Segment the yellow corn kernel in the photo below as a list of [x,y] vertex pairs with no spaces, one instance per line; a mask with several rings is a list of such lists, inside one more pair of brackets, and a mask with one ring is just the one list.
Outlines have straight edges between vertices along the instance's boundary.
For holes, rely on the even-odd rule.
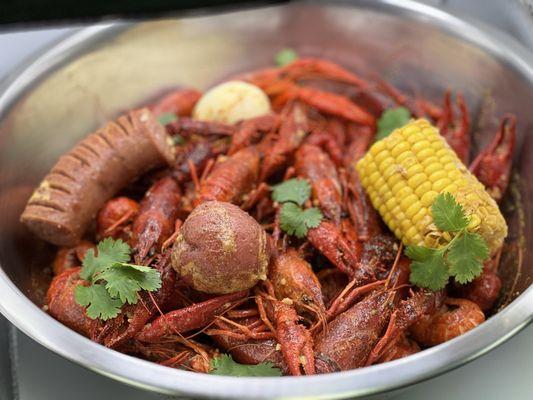
[[427,120],[421,119],[409,123],[401,128],[397,129],[386,138],[375,143],[368,152],[356,165],[363,186],[368,193],[373,205],[379,212],[390,229],[407,245],[416,245],[437,246],[450,239],[449,233],[438,231],[431,215],[431,207],[437,194],[447,192],[451,193],[463,208],[470,219],[469,230],[479,233],[486,241],[492,254],[500,248],[507,234],[507,225],[497,205],[474,175],[470,173],[439,133]]

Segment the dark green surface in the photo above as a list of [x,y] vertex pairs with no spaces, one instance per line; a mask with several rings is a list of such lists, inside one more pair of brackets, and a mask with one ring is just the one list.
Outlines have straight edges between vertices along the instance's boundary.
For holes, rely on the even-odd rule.
[[4,317],[0,315],[0,400],[10,400],[14,397],[13,394],[11,366],[9,347],[9,333],[8,324]]

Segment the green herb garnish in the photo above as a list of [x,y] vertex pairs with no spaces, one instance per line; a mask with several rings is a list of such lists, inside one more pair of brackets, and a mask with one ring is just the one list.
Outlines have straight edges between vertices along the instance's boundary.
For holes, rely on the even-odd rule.
[[469,219],[461,206],[450,193],[442,193],[436,197],[431,209],[435,225],[441,230],[450,234],[452,238],[447,244],[437,249],[418,246],[408,246],[405,253],[412,261],[410,280],[415,285],[436,291],[445,287],[450,277],[454,277],[456,281],[462,284],[470,282],[481,274],[483,267],[483,261],[489,257],[489,248],[483,237],[477,233],[468,232]]
[[155,269],[144,266],[129,264],[131,250],[129,246],[121,240],[115,240],[111,238],[106,238],[97,244],[97,253],[92,249],[88,250],[82,264],[80,276],[91,284],[87,286],[78,285],[75,290],[75,299],[78,304],[87,307],[86,311],[88,316],[93,319],[99,318],[103,320],[107,320],[116,317],[120,312],[123,305],[127,303],[136,304],[138,300],[138,292],[142,290],[155,291],[161,287],[161,278],[159,272]]
[[309,184],[306,180],[294,178],[281,183],[273,187],[272,199],[280,203],[288,202],[292,202],[302,206],[309,198],[311,193],[311,188]]
[[290,235],[293,235],[299,238],[305,237],[309,228],[314,228],[319,225],[323,217],[322,213],[318,208],[314,207],[303,210],[302,208],[295,204],[290,202],[287,202],[282,205],[280,216],[280,227]]
[[273,363],[269,362],[265,362],[255,365],[250,365],[240,364],[234,361],[229,355],[224,354],[211,360],[211,370],[210,374],[217,375],[233,376],[246,377],[244,376],[253,377],[275,377],[282,376],[282,372],[279,368],[275,367]]
[[277,66],[281,67],[291,63],[298,59],[298,55],[293,49],[287,48],[285,48],[281,50],[275,55],[275,62]]
[[318,208],[314,207],[303,209],[302,206],[310,197],[311,193],[311,188],[308,182],[303,179],[293,178],[273,187],[272,199],[278,203],[282,203],[280,214],[280,226],[282,230],[291,235],[301,238],[305,237],[309,228],[314,228],[319,225],[323,217],[322,213]]
[[177,120],[178,118],[174,113],[168,112],[169,113],[164,113],[157,116],[157,119],[160,124],[165,125],[166,125]]
[[375,141],[380,140],[385,138],[396,129],[401,127],[408,123],[411,118],[411,115],[408,109],[404,107],[398,107],[396,108],[388,109],[384,111],[380,117],[377,122],[377,131]]

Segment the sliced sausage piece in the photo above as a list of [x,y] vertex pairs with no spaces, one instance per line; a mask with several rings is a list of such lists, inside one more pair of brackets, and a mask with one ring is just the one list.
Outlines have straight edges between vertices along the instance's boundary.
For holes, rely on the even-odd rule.
[[39,237],[53,244],[63,246],[73,246],[80,240],[91,220],[102,206],[121,189],[133,180],[153,168],[166,164],[173,165],[175,155],[172,143],[164,128],[148,109],[139,109],[124,115],[83,139],[68,153],[60,157],[56,164],[31,196],[21,217],[22,222]]

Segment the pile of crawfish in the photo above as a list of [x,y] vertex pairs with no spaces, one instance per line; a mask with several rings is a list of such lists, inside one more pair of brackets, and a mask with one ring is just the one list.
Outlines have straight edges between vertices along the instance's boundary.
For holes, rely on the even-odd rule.
[[[231,124],[193,120],[189,115],[202,93],[192,89],[178,89],[149,107],[155,115],[171,112],[180,117],[166,125],[168,134],[180,137],[175,166],[147,174],[105,204],[98,214],[93,239],[58,251],[53,266],[55,276],[48,291],[47,312],[68,326],[104,346],[170,367],[208,373],[211,360],[222,352],[230,354],[236,361],[247,365],[270,361],[288,375],[324,373],[347,370],[398,359],[454,338],[482,323],[499,295],[498,255],[486,263],[483,274],[467,286],[450,283],[445,290],[433,292],[409,285],[409,260],[402,255],[402,245],[383,224],[362,189],[354,165],[374,141],[377,120],[387,108],[403,106],[414,116],[431,119],[451,146],[496,199],[500,200],[508,184],[515,137],[515,117],[506,115],[489,145],[470,161],[471,121],[465,100],[459,92],[454,103],[450,92],[445,93],[442,105],[404,94],[384,81],[367,81],[331,62],[307,57],[285,66],[243,74],[236,78],[256,85],[270,97],[273,113]],[[212,200],[234,204],[252,216],[265,230],[273,248],[267,278],[248,290],[220,295],[207,294],[193,289],[171,268],[170,251],[184,221],[196,206]],[[106,322],[88,318],[83,307],[74,302],[74,287],[85,282],[78,275],[86,250],[105,237],[121,238],[131,246],[136,262],[158,269],[163,285],[156,293],[142,292],[137,304],[124,306],[120,315]],[[292,178],[306,179],[312,187],[311,204],[320,208],[325,218],[302,239],[285,235],[279,224],[280,205],[271,199],[271,186]]]

